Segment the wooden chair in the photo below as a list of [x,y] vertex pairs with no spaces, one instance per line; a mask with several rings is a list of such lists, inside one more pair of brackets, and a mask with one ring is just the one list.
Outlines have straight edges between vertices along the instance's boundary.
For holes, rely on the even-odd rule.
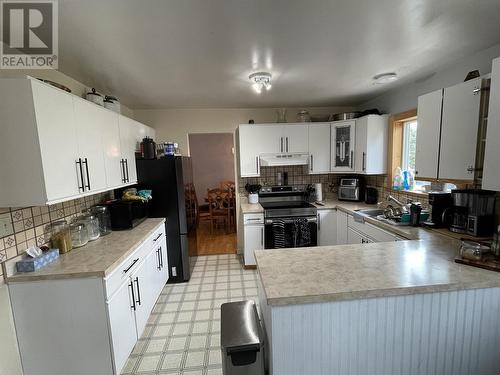
[[214,225],[216,226],[218,222],[223,222],[226,229],[230,222],[231,216],[230,212],[231,200],[229,191],[227,191],[220,189],[207,189],[207,199],[209,207],[211,226],[211,233],[213,233]]
[[219,184],[222,190],[227,190],[230,194],[230,220],[229,225],[236,230],[236,199],[235,182],[233,181],[223,181]]
[[208,203],[200,205],[198,201],[198,200],[195,189],[193,187],[194,203],[196,207],[196,216],[197,214],[196,221],[196,226],[197,224],[198,226],[201,221],[210,221],[210,216],[209,207]]

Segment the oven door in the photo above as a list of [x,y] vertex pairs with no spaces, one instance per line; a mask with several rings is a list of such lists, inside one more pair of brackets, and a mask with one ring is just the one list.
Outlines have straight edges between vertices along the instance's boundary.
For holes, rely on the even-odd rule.
[[[274,218],[265,220],[265,249],[287,248],[306,247],[310,247],[317,246],[317,216],[302,217],[307,220],[307,228],[301,228],[296,225],[297,218]],[[303,230],[306,230],[308,233],[304,235]]]

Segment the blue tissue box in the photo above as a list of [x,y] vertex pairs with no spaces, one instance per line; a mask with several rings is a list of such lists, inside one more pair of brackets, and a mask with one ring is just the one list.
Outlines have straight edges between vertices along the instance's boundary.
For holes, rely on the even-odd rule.
[[17,272],[34,272],[54,261],[59,258],[59,249],[50,249],[41,255],[35,258],[28,257],[16,262],[16,266]]

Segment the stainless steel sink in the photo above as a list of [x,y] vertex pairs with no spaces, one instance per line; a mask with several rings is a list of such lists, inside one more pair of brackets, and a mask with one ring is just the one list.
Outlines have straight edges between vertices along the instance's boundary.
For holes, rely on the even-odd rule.
[[356,212],[362,215],[372,217],[376,217],[384,214],[384,210],[380,209],[363,209],[356,211]]

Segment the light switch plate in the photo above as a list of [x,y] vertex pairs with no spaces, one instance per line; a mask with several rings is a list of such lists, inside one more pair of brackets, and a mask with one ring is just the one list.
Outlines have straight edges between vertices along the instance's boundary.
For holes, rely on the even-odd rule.
[[0,238],[3,237],[10,235],[14,233],[12,223],[9,217],[0,217]]
[[172,267],[171,271],[172,269],[172,277],[176,277],[177,275],[176,267]]

